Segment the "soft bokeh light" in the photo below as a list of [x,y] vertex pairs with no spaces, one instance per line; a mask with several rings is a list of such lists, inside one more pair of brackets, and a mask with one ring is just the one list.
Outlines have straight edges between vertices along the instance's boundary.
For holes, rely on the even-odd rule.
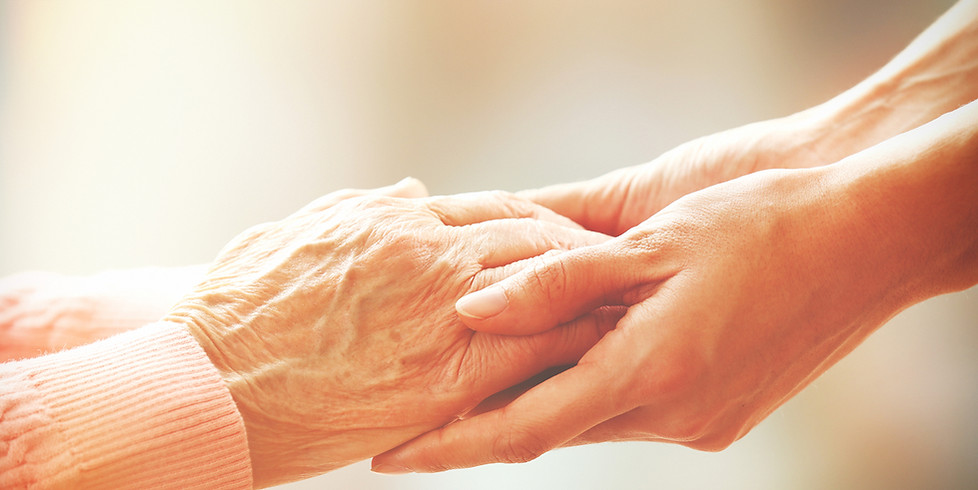
[[[34,268],[72,273],[146,265],[177,265],[209,261],[226,241],[248,226],[284,216],[319,195],[342,187],[375,187],[411,175],[423,179],[434,194],[500,188],[511,190],[594,176],[621,166],[641,163],[685,140],[747,122],[789,114],[827,99],[880,67],[949,6],[949,1],[920,0],[738,1],[468,1],[338,2],[148,1],[5,1],[0,8],[0,275]],[[715,455],[657,444],[609,444],[556,451],[526,465],[486,467],[437,475],[390,477],[374,475],[361,463],[289,488],[433,489],[488,488],[586,489],[597,488],[962,488],[978,486],[978,430],[973,415],[978,407],[978,289],[928,300],[902,314],[731,449]]]

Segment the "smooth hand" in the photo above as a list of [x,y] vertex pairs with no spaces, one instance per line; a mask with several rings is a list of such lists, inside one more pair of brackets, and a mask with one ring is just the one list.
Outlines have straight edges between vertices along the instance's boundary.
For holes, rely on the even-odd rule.
[[509,403],[431,432],[375,459],[374,465],[426,472],[497,462],[526,462],[555,447],[604,441],[633,440],[672,442],[703,450],[720,450],[735,441],[847,353],[902,308],[936,294],[967,288],[978,282],[978,204],[973,195],[978,182],[978,101],[969,106],[836,164],[816,169],[763,171],[688,195],[612,241],[556,255],[491,287],[461,299],[456,306],[465,323],[480,332],[537,335],[603,305],[624,305],[628,312],[577,365],[537,385]]
[[520,194],[544,205],[590,229],[616,236],[640,223],[682,196],[759,170],[812,168],[833,163],[930,121],[978,98],[978,1],[966,0],[958,3],[885,66],[857,85],[824,103],[786,117],[759,122],[700,138],[679,146],[647,164],[621,169],[592,180],[526,191]]
[[224,377],[245,422],[256,485],[265,486],[318,474],[374,455],[457,418],[489,396],[553,366],[571,364],[601,337],[604,313],[583,318],[574,325],[533,336],[515,337],[473,332],[458,320],[453,304],[466,293],[478,290],[538,261],[540,254],[603,242],[606,236],[586,231],[542,207],[503,193],[479,193],[450,197],[403,199],[372,195],[343,199],[329,195],[279,222],[257,226],[240,235],[223,250],[201,284],[169,313],[166,319],[187,325]]
[[785,118],[755,123],[703,137],[680,145],[646,164],[619,169],[591,180],[550,186],[539,189],[522,191],[519,195],[545,206],[589,229],[616,236],[637,225],[681,197],[704,188],[764,169],[781,168],[806,168],[832,163],[829,156],[818,153],[814,140],[817,130],[814,116],[809,112]]

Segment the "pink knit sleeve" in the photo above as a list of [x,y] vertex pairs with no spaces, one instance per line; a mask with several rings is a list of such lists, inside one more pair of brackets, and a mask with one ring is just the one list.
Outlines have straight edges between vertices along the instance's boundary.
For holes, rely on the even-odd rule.
[[251,470],[244,424],[223,381],[198,344],[183,328],[175,324],[157,323],[89,345],[28,360],[0,364],[0,488],[251,488]]
[[85,344],[143,326],[161,318],[178,299],[195,285],[206,270],[206,265],[181,267],[150,267],[120,270],[109,270],[86,276],[71,276],[47,272],[25,272],[0,278],[0,362],[28,358]]

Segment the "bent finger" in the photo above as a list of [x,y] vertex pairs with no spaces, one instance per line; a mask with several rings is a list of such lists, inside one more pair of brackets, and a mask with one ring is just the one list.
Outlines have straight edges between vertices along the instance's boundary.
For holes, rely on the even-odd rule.
[[461,226],[493,220],[511,218],[533,218],[573,228],[582,228],[573,221],[547,208],[503,191],[484,191],[447,196],[438,196],[427,201],[428,209],[436,215],[445,225],[454,226]]
[[[479,377],[485,379],[493,375],[504,375],[502,386],[507,387],[484,400],[474,409],[465,414],[465,419],[501,407],[513,401],[530,389],[574,365],[609,332],[613,330],[626,311],[625,307],[603,307],[557,328],[532,336],[511,336],[477,333],[473,347],[481,355],[468,357],[481,365],[465,367],[465,371],[476,373],[487,372]],[[527,379],[527,373],[533,374]]]
[[630,192],[632,187],[644,180],[637,178],[640,167],[626,167],[588,181],[560,184],[516,192],[517,196],[530,200],[569,218],[587,229],[615,236],[625,230],[621,223],[621,217],[626,204],[634,200],[646,200],[651,197]]
[[614,241],[573,250],[529,262],[525,269],[491,286],[463,297],[456,302],[456,309],[462,321],[476,331],[513,335],[523,335],[541,332],[567,322],[602,305],[622,305],[622,293],[633,285],[641,275],[618,252]]
[[558,184],[536,189],[523,190],[515,194],[520,197],[537,203],[557,213],[570,219],[586,228],[591,229],[589,216],[594,212],[592,204],[588,198],[591,191],[590,181]]
[[577,228],[571,228],[551,222],[528,218],[519,219],[499,219],[472,224],[457,229],[458,233],[468,239],[466,243],[477,240],[476,251],[479,263],[486,268],[494,268],[541,255],[552,250],[568,250],[603,243],[609,239],[606,235]]

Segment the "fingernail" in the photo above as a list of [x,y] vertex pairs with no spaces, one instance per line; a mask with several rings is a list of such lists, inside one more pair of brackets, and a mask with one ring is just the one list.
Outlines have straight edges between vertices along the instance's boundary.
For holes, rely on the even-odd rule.
[[405,474],[413,472],[406,468],[400,466],[389,464],[382,463],[371,467],[371,471],[377,473],[394,475],[395,474]]
[[485,319],[499,314],[508,306],[508,300],[504,291],[501,287],[493,286],[465,296],[458,300],[456,304],[456,309],[459,314],[476,319]]

